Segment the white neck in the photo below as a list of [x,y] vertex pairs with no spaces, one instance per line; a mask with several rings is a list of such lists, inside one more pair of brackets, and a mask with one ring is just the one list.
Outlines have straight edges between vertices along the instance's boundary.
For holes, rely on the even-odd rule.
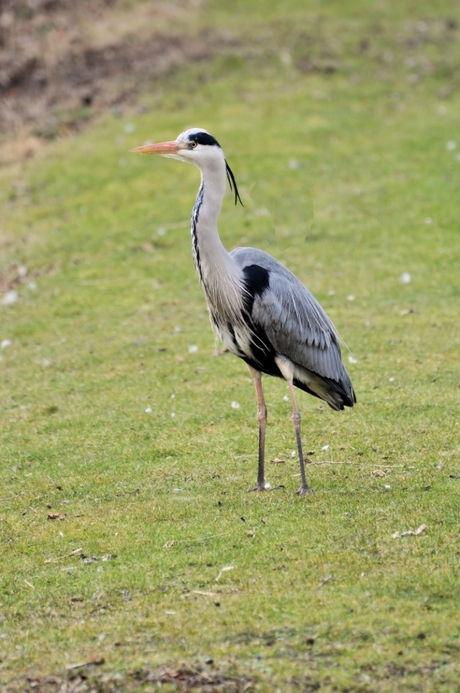
[[222,315],[230,313],[229,318],[241,310],[242,280],[241,271],[224,247],[220,239],[217,228],[217,221],[225,194],[226,186],[226,167],[224,157],[213,165],[206,167],[206,171],[201,170],[201,184],[192,214],[191,228],[192,238],[192,248],[195,265],[205,292],[210,312]]

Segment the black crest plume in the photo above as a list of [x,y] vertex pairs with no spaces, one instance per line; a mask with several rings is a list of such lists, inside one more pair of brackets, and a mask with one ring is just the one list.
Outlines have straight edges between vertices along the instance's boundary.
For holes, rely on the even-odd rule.
[[244,208],[244,205],[241,199],[233,172],[227,162],[225,160],[226,165],[226,169],[227,177],[231,191],[234,192],[235,205],[239,202]]

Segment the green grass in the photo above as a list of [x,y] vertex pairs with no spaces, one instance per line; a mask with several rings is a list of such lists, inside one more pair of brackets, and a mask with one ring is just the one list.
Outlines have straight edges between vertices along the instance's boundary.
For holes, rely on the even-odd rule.
[[[0,341],[11,340],[1,351],[1,476],[0,677],[7,690],[28,690],[27,675],[54,691],[50,676],[67,677],[66,666],[97,659],[105,662],[84,671],[103,690],[175,690],[180,683],[147,682],[147,673],[165,665],[202,670],[199,691],[213,676],[218,690],[297,691],[455,691],[460,677],[459,502],[459,301],[458,206],[460,177],[458,9],[449,2],[406,3],[320,2],[240,2],[207,4],[191,18],[191,28],[223,26],[238,35],[238,47],[208,62],[189,65],[142,98],[149,111],[142,116],[108,117],[77,137],[53,143],[34,160],[2,169],[1,268],[4,277],[27,267],[16,304],[0,307]],[[305,445],[312,453],[308,472],[315,494],[307,499],[294,496],[299,480],[286,388],[281,381],[264,380],[269,411],[268,458],[269,481],[286,487],[266,494],[245,494],[256,474],[257,429],[253,388],[243,363],[226,354],[214,358],[212,333],[190,255],[188,218],[198,183],[198,171],[169,161],[130,156],[126,150],[148,139],[171,139],[191,124],[204,126],[220,140],[240,185],[246,209],[234,208],[229,195],[219,223],[227,248],[244,243],[261,246],[286,262],[320,299],[358,362],[344,358],[359,397],[356,409],[339,414],[300,394]],[[420,536],[391,535],[427,524]],[[260,207],[268,206],[277,225],[276,234]],[[403,271],[412,275],[409,285],[399,281]]]

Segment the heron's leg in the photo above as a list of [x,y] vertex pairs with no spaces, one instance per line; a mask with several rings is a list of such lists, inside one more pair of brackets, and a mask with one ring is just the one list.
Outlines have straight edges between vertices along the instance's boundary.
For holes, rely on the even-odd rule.
[[292,380],[287,380],[293,409],[293,417],[292,415],[296,436],[299,459],[301,479],[301,486],[296,495],[306,495],[312,493],[312,492],[307,482],[305,470],[305,464],[302,445],[300,425],[301,419],[300,411],[298,409]]
[[257,484],[253,491],[265,491],[266,489],[264,466],[265,460],[265,438],[267,418],[267,411],[265,403],[261,379],[262,375],[261,373],[250,366],[248,366],[250,372],[254,379],[257,401],[257,417],[259,425],[258,465]]
[[305,470],[305,462],[303,452],[300,427],[301,417],[300,412],[297,405],[293,382],[293,365],[289,360],[284,357],[277,357],[276,362],[283,376],[286,380],[288,384],[293,412],[292,418],[295,430],[299,458],[301,481],[301,485],[296,495],[305,495],[313,493],[307,482]]

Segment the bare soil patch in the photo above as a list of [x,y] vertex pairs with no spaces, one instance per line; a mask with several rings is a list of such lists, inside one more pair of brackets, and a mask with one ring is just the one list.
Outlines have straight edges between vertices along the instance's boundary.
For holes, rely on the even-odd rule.
[[0,158],[12,160],[32,155],[42,142],[77,129],[88,120],[108,109],[119,112],[136,102],[136,96],[160,77],[178,69],[186,63],[208,60],[216,51],[234,44],[233,39],[221,33],[188,30],[187,25],[199,9],[200,1],[167,4],[155,2],[128,3],[122,0],[0,0],[0,133]]
[[84,664],[68,671],[66,675],[60,676],[31,677],[11,682],[11,687],[1,689],[3,693],[126,693],[131,691],[152,690],[151,685],[156,684],[160,689],[173,690],[183,693],[194,691],[204,693],[246,693],[253,689],[252,680],[244,676],[240,677],[228,676],[212,668],[192,667],[186,665],[161,667],[155,670],[149,670],[145,669],[134,671],[126,675],[111,675],[97,674],[97,668],[104,664],[104,659]]

